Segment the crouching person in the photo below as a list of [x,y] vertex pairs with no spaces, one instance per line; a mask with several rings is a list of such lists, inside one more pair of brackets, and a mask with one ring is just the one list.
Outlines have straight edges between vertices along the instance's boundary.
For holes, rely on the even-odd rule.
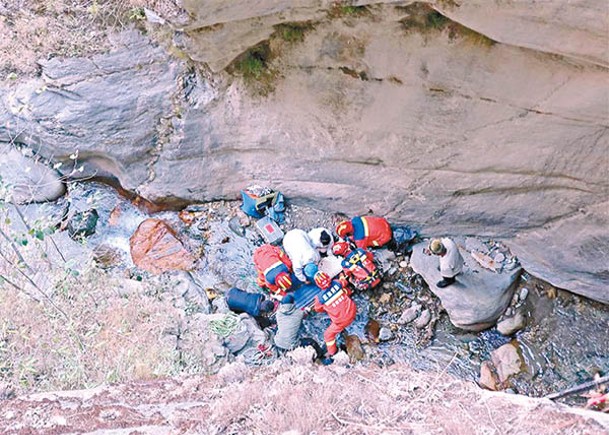
[[352,239],[358,248],[366,249],[370,247],[379,247],[383,246],[392,240],[392,230],[388,221],[384,217],[368,216],[358,216],[348,221],[344,221],[338,224],[336,228],[336,232],[339,237],[345,239]]
[[351,292],[346,279],[342,277],[331,281],[328,280],[322,283],[320,282],[323,286],[321,294],[315,297],[314,304],[314,310],[317,312],[323,312],[327,313],[331,321],[331,323],[324,333],[324,339],[328,356],[336,354],[338,350],[336,343],[336,337],[355,320],[357,308],[355,302],[350,298]]
[[280,352],[286,352],[294,349],[298,347],[303,347],[310,346],[314,348],[317,355],[317,359],[323,358],[323,351],[317,342],[310,338],[299,338],[299,331],[305,314],[303,310],[296,307],[293,295],[289,294],[283,298],[276,313],[277,332],[274,338],[274,343]]
[[263,329],[271,325],[271,322],[268,317],[273,311],[276,305],[271,301],[266,299],[265,295],[246,292],[237,288],[232,288],[226,292],[225,298],[229,309],[237,314],[246,313],[254,317],[259,326]]
[[253,260],[257,274],[257,284],[262,288],[268,289],[272,298],[280,299],[285,296],[292,286],[292,280],[290,276],[292,264],[289,258],[281,248],[270,244],[266,244],[259,247],[254,251]]

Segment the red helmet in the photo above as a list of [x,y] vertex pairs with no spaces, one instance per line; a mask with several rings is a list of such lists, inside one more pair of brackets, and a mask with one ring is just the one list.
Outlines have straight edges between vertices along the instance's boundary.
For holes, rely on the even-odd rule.
[[345,238],[353,233],[353,227],[350,221],[342,221],[337,225],[336,230],[337,235],[342,238]]
[[326,273],[320,271],[315,274],[314,279],[315,282],[317,286],[323,290],[327,289],[331,284],[331,280],[330,276]]
[[349,243],[345,241],[339,241],[333,245],[332,251],[334,255],[345,256],[349,251],[350,250]]
[[292,281],[289,275],[285,272],[280,272],[282,273],[278,274],[275,280],[276,285],[281,289],[281,290],[286,291],[291,288],[292,284]]

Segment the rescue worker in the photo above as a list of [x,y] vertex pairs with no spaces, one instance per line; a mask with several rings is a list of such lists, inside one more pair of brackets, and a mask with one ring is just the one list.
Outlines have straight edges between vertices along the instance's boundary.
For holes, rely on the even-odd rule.
[[445,237],[441,239],[432,239],[426,252],[426,253],[436,255],[440,257],[439,261],[442,280],[436,283],[437,287],[444,288],[452,284],[456,281],[456,276],[462,272],[464,263],[463,257],[461,255],[457,246],[453,240]]
[[238,314],[242,313],[246,313],[254,317],[258,324],[263,329],[271,324],[267,316],[274,311],[275,305],[272,301],[266,299],[266,298],[263,294],[249,293],[237,288],[231,288],[226,292],[225,297],[226,302],[230,310]]
[[325,228],[319,227],[320,228],[315,228],[309,231],[308,234],[314,248],[319,252],[321,256],[326,256],[331,253],[332,246],[334,241],[331,232]]
[[289,258],[281,248],[270,244],[264,244],[256,249],[253,255],[253,259],[257,274],[257,283],[260,287],[269,289],[272,297],[281,299],[292,286],[292,279],[290,276],[292,264]]
[[384,245],[392,239],[392,230],[388,221],[384,217],[369,216],[353,217],[350,221],[344,221],[338,224],[336,228],[336,232],[338,236],[344,239],[352,239],[357,247],[365,249],[372,247],[379,247]]
[[353,249],[347,241],[340,241],[333,245],[333,255],[345,257],[341,263],[344,272],[355,287],[360,290],[367,290],[375,287],[381,282],[381,276],[374,262],[374,256],[370,251],[360,248]]
[[283,246],[285,251],[291,262],[294,274],[298,280],[304,283],[310,283],[314,276],[310,274],[306,277],[305,270],[305,266],[310,265],[317,265],[321,259],[319,252],[313,246],[311,240],[305,231],[298,229],[294,229],[287,232],[283,239]]
[[324,339],[328,355],[331,356],[337,353],[336,337],[339,334],[352,323],[356,316],[357,307],[350,297],[351,291],[345,278],[342,277],[325,283],[324,287],[319,295],[315,296],[313,309],[317,312],[326,312],[331,320],[331,323],[324,333]]
[[317,359],[323,358],[323,352],[320,345],[314,340],[308,337],[298,338],[299,332],[305,312],[303,310],[296,307],[293,295],[289,294],[282,299],[276,314],[277,332],[273,340],[275,345],[281,353],[292,350],[298,347],[303,347],[310,346],[314,348],[317,355]]

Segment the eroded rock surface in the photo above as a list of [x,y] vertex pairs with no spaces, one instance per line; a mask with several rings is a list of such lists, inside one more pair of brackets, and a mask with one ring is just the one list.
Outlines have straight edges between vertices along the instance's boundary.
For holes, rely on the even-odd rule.
[[438,269],[439,260],[437,256],[430,256],[423,253],[423,249],[429,244],[425,242],[414,245],[411,260],[411,265],[415,272],[419,273],[428,284],[432,292],[440,298],[442,305],[446,310],[452,323],[463,329],[476,331],[491,327],[508,306],[515,288],[516,281],[521,273],[521,268],[517,267],[499,273],[484,269],[475,261],[466,248],[466,241],[457,239],[456,241],[465,263],[463,272],[458,275],[455,283],[444,288],[440,288],[435,284],[443,278]]
[[[6,90],[1,100],[6,111],[0,115],[0,138],[14,138],[48,156],[65,157],[79,148],[88,170],[116,175],[125,187],[136,190],[148,199],[197,201],[237,197],[240,188],[252,183],[272,184],[294,202],[357,215],[371,210],[397,223],[417,224],[425,233],[476,234],[504,239],[528,270],[557,286],[609,303],[609,273],[605,259],[596,253],[609,250],[608,225],[609,116],[606,60],[607,38],[600,12],[607,8],[603,1],[583,0],[565,5],[498,4],[478,1],[440,2],[432,8],[408,2],[357,2],[366,9],[337,10],[332,2],[276,2],[268,0],[244,7],[242,3],[208,2],[203,9],[195,2],[185,2],[193,17],[183,45],[192,58],[206,63],[216,74],[197,74],[140,35],[132,33],[120,40],[114,53],[89,59],[53,59],[43,63],[43,79]],[[266,61],[269,95],[254,95],[244,81],[227,76],[222,70],[251,46],[267,42],[272,54]],[[276,32],[278,24],[296,21],[310,24],[299,42],[284,41]]]

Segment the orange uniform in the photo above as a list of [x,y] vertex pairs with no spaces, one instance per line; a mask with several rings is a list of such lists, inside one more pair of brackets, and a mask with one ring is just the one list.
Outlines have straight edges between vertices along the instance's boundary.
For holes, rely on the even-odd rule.
[[350,297],[351,291],[344,280],[337,279],[332,281],[330,286],[319,295],[315,297],[314,304],[314,310],[317,312],[326,312],[331,319],[331,323],[324,333],[324,339],[329,355],[334,355],[337,351],[336,340],[336,336],[351,324],[355,318],[357,309],[355,303]]
[[365,249],[369,247],[379,247],[384,245],[392,239],[392,230],[388,221],[384,217],[366,216],[355,217],[349,221],[342,222],[337,226],[336,231],[340,238],[352,238],[357,247]]
[[261,287],[268,288],[270,292],[277,295],[284,296],[291,286],[292,282],[290,276],[292,265],[290,260],[282,249],[274,245],[266,244],[259,247],[254,251],[253,258],[254,263],[257,273],[257,284]]

